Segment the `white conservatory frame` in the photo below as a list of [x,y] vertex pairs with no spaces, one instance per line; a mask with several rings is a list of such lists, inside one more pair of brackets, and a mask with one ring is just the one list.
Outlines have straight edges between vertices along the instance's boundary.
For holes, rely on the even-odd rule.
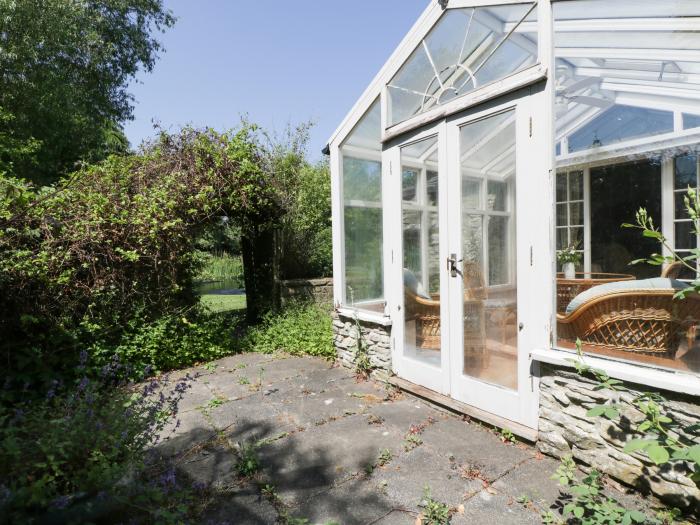
[[[684,85],[660,85],[651,72],[645,82],[627,83],[625,70],[618,71],[616,77],[603,79],[602,89],[616,92],[615,104],[667,110],[673,112],[673,128],[671,132],[570,153],[566,144],[569,137],[602,111],[593,107],[557,129],[555,123],[555,61],[553,4],[577,0],[538,0],[536,4],[537,22],[521,22],[533,25],[538,37],[537,63],[389,127],[387,85],[442,16],[445,10],[486,6],[525,4],[525,0],[433,0],[330,138],[328,146],[331,174],[333,233],[334,303],[341,314],[392,328],[392,356],[395,372],[411,381],[411,374],[401,369],[400,312],[403,291],[400,235],[386,235],[400,227],[401,186],[399,145],[427,136],[438,136],[442,165],[449,171],[444,151],[455,140],[447,128],[450,122],[492,112],[500,106],[510,107],[517,96],[530,92],[526,99],[519,98],[520,111],[527,111],[526,128],[518,131],[521,137],[529,136],[530,144],[521,155],[532,175],[527,186],[518,186],[518,200],[524,204],[538,202],[537,213],[520,214],[518,229],[518,305],[532,304],[538,307],[518,309],[518,323],[527,327],[526,345],[520,350],[520,381],[518,391],[522,400],[517,418],[505,417],[527,428],[537,429],[539,362],[571,367],[572,352],[554,347],[555,306],[554,281],[556,272],[555,251],[555,179],[557,171],[582,171],[584,178],[584,267],[590,271],[590,203],[589,182],[590,168],[645,156],[651,152],[673,148],[679,150],[700,143],[700,128],[683,129],[683,112],[700,116],[700,91],[693,97],[677,98]],[[383,239],[383,283],[385,306],[384,313],[347,307],[345,298],[345,269],[341,147],[356,125],[379,98],[381,110]],[[588,355],[584,358],[589,364],[623,380],[700,396],[700,374],[662,369],[644,364]],[[638,18],[595,20],[569,20],[557,22],[557,31],[640,31],[665,29],[677,31],[700,31],[700,17],[659,19],[643,18],[643,11]],[[614,49],[615,57],[621,60],[697,61],[697,50]],[[673,242],[674,207],[673,198],[673,159],[665,159],[661,167],[663,232]],[[612,50],[566,48],[567,57],[609,58]],[[449,242],[448,232],[440,231],[440,261],[444,261],[443,245]],[[449,378],[447,384],[431,385],[433,390],[450,395]],[[589,66],[584,73],[589,76],[608,75]],[[555,143],[562,149],[556,157]],[[440,193],[449,191],[441,185]]]

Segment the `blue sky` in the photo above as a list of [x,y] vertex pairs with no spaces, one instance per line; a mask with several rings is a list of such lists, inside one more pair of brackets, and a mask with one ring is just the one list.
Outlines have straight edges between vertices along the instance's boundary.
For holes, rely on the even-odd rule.
[[153,119],[171,131],[188,124],[225,129],[236,126],[242,113],[268,129],[282,131],[288,122],[295,123],[311,119],[316,122],[309,144],[311,158],[318,159],[327,139],[428,4],[429,0],[166,0],[166,5],[178,18],[176,26],[160,37],[166,49],[151,74],[141,74],[130,88],[135,98],[134,120],[126,123],[125,131],[133,147],[153,134]]

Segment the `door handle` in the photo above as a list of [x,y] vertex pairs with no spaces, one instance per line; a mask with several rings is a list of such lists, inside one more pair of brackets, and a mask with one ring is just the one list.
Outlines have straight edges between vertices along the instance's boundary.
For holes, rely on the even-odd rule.
[[458,260],[456,254],[452,253],[447,259],[447,269],[450,273],[451,277],[456,277],[461,274],[460,270],[457,268],[457,264],[463,262],[463,258]]

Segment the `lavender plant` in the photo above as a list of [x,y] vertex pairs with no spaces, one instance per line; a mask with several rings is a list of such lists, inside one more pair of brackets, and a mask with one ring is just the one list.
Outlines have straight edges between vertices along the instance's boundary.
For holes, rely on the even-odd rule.
[[[122,379],[133,374],[116,358],[96,375],[88,375],[87,352],[82,352],[76,372],[79,378],[74,384],[66,384],[57,379],[50,384],[43,397],[20,403],[0,403],[0,471],[4,473],[0,486],[0,514],[14,523],[30,523],[43,520],[42,516],[64,517],[70,523],[72,513],[82,516],[118,506],[127,515],[139,516],[147,521],[169,522],[181,520],[188,507],[181,502],[186,501],[174,470],[159,463],[154,448],[159,442],[170,419],[177,417],[178,403],[190,385],[190,376],[171,384],[168,378],[152,378],[142,384],[131,384]],[[169,500],[167,496],[175,492],[179,494]],[[12,389],[13,385],[6,385],[6,391]]]

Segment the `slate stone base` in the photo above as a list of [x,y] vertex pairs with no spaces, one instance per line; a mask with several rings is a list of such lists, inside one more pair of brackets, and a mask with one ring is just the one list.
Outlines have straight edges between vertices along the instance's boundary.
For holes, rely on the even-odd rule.
[[[382,325],[365,321],[360,321],[362,339],[366,348],[374,371],[372,375],[379,380],[386,381],[391,373],[391,344],[390,333],[391,327],[386,327]],[[342,316],[335,312],[333,318],[334,343],[341,363],[348,368],[355,368],[355,363],[357,350],[358,332],[356,320],[352,317]]]
[[[652,390],[641,385],[624,383],[629,392],[615,392],[608,390],[595,390],[596,382],[580,376],[575,371],[543,364],[540,384],[539,451],[559,458],[569,454],[579,461],[609,475],[613,478],[647,493],[651,493],[670,504],[688,509],[700,509],[700,491],[689,477],[687,466],[672,463],[656,467],[645,454],[623,452],[626,442],[635,437],[642,437],[632,431],[646,417],[632,404],[635,394]],[[700,424],[700,406],[695,398],[662,391],[658,391],[667,401],[662,408],[679,423],[678,435],[691,441],[694,437],[684,432],[683,428]],[[621,416],[617,422],[602,418],[587,417],[586,413],[592,406],[613,400],[619,407]]]

